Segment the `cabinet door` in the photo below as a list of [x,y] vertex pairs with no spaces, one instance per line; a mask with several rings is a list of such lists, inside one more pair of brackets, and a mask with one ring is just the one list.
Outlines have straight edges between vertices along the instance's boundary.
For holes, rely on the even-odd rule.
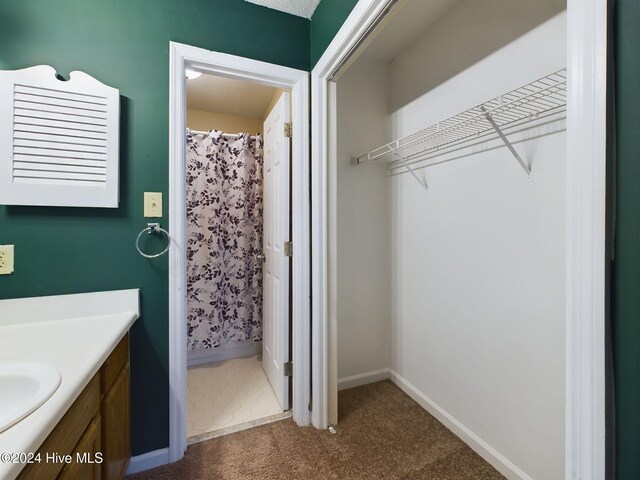
[[123,479],[130,459],[130,411],[129,388],[129,364],[127,363],[122,369],[110,390],[104,397],[102,403],[102,449],[104,456],[104,461],[102,465],[102,480]]
[[[49,453],[56,453],[62,456],[71,454],[83,439],[93,420],[100,417],[100,375],[96,374],[57,425],[38,450],[42,457]],[[18,476],[18,480],[28,480],[55,479],[60,473],[64,465],[63,463],[42,461],[41,463],[34,463],[25,466]]]
[[101,438],[100,417],[96,416],[92,421],[87,428],[72,454],[73,458],[72,462],[65,466],[58,477],[58,480],[76,480],[80,479],[87,480],[101,480],[101,462]]

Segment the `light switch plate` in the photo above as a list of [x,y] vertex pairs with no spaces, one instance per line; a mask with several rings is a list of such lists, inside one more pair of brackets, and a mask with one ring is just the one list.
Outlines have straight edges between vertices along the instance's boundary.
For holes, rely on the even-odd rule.
[[0,275],[5,275],[14,273],[14,245],[0,245]]
[[144,217],[162,217],[162,192],[144,192]]

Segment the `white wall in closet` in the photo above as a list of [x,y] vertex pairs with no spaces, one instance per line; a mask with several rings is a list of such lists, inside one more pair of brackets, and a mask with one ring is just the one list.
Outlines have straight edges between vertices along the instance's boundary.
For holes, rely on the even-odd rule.
[[[426,169],[430,190],[426,193],[408,173],[391,178],[392,284],[391,367],[397,381],[412,386],[419,396],[437,405],[478,438],[482,445],[498,454],[516,478],[548,479],[564,477],[564,395],[565,135],[564,131],[516,145],[525,160],[532,162],[531,182],[505,147],[479,153]],[[390,102],[393,138],[404,136],[566,66],[566,16],[562,12],[533,29],[530,18],[563,8],[561,2],[485,0],[460,2],[407,51],[390,64]]]
[[389,213],[391,184],[384,165],[368,165],[364,168],[353,168],[352,159],[361,153],[391,140],[391,135],[387,104],[389,84],[387,64],[378,62],[361,60],[348,69],[337,85],[337,154],[338,163],[336,167],[337,183],[337,309],[338,327],[337,331],[338,379],[366,372],[389,368],[390,358],[389,326],[391,310],[390,243],[391,234]]

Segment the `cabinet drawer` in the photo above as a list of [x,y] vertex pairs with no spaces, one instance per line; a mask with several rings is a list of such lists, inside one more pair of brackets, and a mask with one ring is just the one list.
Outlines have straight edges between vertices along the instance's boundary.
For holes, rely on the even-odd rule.
[[[94,417],[100,413],[100,375],[96,374],[57,425],[38,450],[43,458],[49,453],[57,453],[61,455],[71,454]],[[43,461],[42,463],[29,464],[23,469],[17,478],[21,480],[26,479],[52,479],[57,477],[64,464],[54,462],[48,463]]]
[[107,393],[113,384],[121,370],[128,361],[129,357],[129,335],[127,333],[118,344],[102,366],[101,371],[101,389],[103,395]]

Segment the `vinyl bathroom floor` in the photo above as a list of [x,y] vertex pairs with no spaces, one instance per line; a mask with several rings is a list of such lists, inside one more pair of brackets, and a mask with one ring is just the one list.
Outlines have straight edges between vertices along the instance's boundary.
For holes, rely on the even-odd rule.
[[187,386],[187,436],[191,439],[213,433],[227,431],[244,424],[255,425],[258,421],[276,416],[283,413],[279,403],[262,368],[260,356],[253,356],[191,367],[188,369]]

